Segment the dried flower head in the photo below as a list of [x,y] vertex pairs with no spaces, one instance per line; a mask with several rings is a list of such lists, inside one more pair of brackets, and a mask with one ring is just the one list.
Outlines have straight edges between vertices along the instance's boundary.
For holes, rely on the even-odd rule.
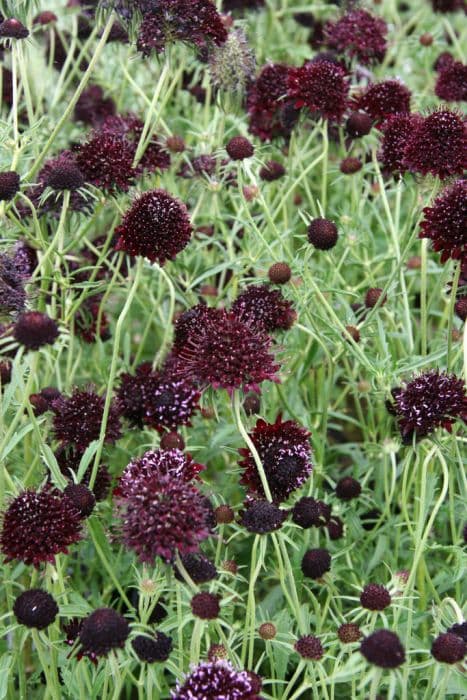
[[360,649],[361,654],[365,657],[368,662],[382,668],[394,669],[404,663],[405,659],[405,651],[397,635],[389,630],[382,629],[374,632],[364,639],[361,644]]
[[272,331],[281,329],[285,330],[290,329],[296,319],[296,313],[293,309],[291,303],[285,299],[279,290],[274,290],[265,285],[251,285],[244,290],[237,298],[232,306],[232,312],[255,329],[260,330]]
[[300,68],[290,68],[288,74],[288,96],[293,99],[295,108],[306,108],[312,113],[332,121],[340,122],[347,107],[349,86],[346,76],[346,72],[341,66],[326,60],[322,60],[314,62],[308,62]]
[[81,646],[82,653],[89,656],[93,657],[107,656],[110,651],[117,648],[123,648],[130,631],[129,625],[126,619],[118,612],[110,608],[99,608],[94,611],[82,622],[79,633],[79,639]]
[[201,619],[208,620],[218,618],[220,610],[219,596],[206,592],[201,592],[194,595],[191,600],[191,607],[193,615]]
[[442,192],[435,200],[432,206],[423,209],[424,219],[421,224],[420,238],[431,238],[433,250],[441,252],[441,262],[444,262],[450,258],[455,259],[466,259],[467,253],[467,180],[458,180]]
[[259,696],[253,690],[253,682],[249,675],[246,671],[237,671],[228,660],[218,659],[214,661],[203,662],[193,668],[184,681],[179,683],[171,695],[172,700],[192,700],[196,698],[207,700],[218,700],[223,697],[229,700],[259,700]]
[[256,65],[254,53],[242,29],[237,28],[229,33],[225,42],[219,46],[215,46],[209,54],[209,67],[211,79],[214,86],[220,90],[231,93],[243,93],[248,85],[253,79]]
[[312,579],[320,579],[326,572],[330,571],[331,565],[331,556],[327,549],[318,548],[308,550],[304,555],[302,559],[301,568],[304,575],[305,576]]
[[444,101],[463,101],[467,100],[467,66],[461,62],[453,60],[440,70],[435,87],[435,94]]
[[59,335],[59,330],[56,322],[45,314],[37,311],[23,312],[18,318],[14,326],[13,333],[15,340],[29,350],[36,350],[48,344],[53,344]]
[[464,381],[453,374],[449,374],[438,370],[429,370],[419,375],[400,388],[393,389],[392,393],[394,400],[393,409],[397,417],[402,438],[409,443],[414,435],[418,438],[423,438],[433,432],[436,428],[441,427],[450,431],[453,423],[458,418],[467,422],[467,396]]
[[269,280],[274,284],[285,284],[290,281],[292,273],[290,267],[287,263],[283,262],[274,263],[269,269],[268,274]]
[[[100,396],[91,390],[75,388],[70,396],[61,396],[53,402],[52,409],[54,413],[53,428],[55,438],[60,441],[62,446],[73,445],[79,450],[83,450],[94,440],[99,439],[104,409],[105,397]],[[104,441],[113,444],[122,435],[118,407],[111,401],[106,427]]]
[[426,174],[438,175],[441,179],[462,173],[467,166],[467,126],[463,117],[453,111],[442,108],[434,112],[417,124],[408,139],[404,155],[404,164],[410,171]]
[[406,86],[397,80],[387,80],[382,82],[371,84],[359,95],[353,101],[354,108],[361,110],[377,121],[381,121],[393,114],[410,113],[410,108],[411,92]]
[[360,602],[363,608],[373,611],[381,611],[388,607],[391,603],[391,596],[388,590],[382,585],[373,583],[365,585],[360,596]]
[[168,659],[172,650],[172,638],[159,631],[158,631],[154,637],[150,637],[145,635],[137,635],[131,642],[133,649],[140,660],[148,663],[163,662]]
[[365,65],[382,62],[386,51],[386,41],[387,27],[385,22],[380,18],[374,16],[364,9],[352,9],[335,22],[328,22],[324,29],[325,42],[328,47],[351,58],[357,58],[359,62]]
[[180,200],[176,199],[163,189],[155,189],[147,192],[135,199],[131,207],[124,216],[121,225],[115,230],[118,237],[116,249],[124,251],[133,256],[141,255],[148,258],[152,262],[156,261],[162,265],[168,260],[175,258],[178,253],[186,247],[190,240],[192,233],[192,228],[186,207]]
[[324,650],[318,637],[310,635],[302,637],[295,642],[294,648],[301,657],[305,659],[316,660],[320,660],[324,654]]
[[33,565],[37,568],[44,562],[54,563],[55,555],[61,552],[67,552],[69,545],[81,540],[81,514],[71,500],[56,489],[47,486],[40,491],[26,490],[20,493],[9,505],[3,516],[2,529],[0,537],[0,548],[7,561],[17,560],[22,561],[27,565]]
[[249,532],[257,534],[265,534],[280,529],[287,516],[287,511],[281,509],[273,503],[263,500],[253,500],[248,503],[242,514],[241,523]]
[[419,114],[397,114],[390,117],[384,121],[380,128],[382,135],[381,148],[378,157],[386,170],[396,174],[405,172],[407,168],[405,164],[405,152],[408,141],[415,129],[422,123],[423,119]]
[[20,178],[19,174],[14,171],[4,171],[0,173],[0,201],[7,201],[11,200],[20,189]]
[[[249,435],[260,457],[272,496],[275,501],[283,501],[306,481],[312,470],[311,451],[309,441],[310,433],[293,420],[283,421],[280,413],[274,423],[268,423],[262,419],[258,420],[254,429]],[[244,470],[241,481],[255,495],[264,496],[264,492],[256,465],[249,448],[242,448],[238,451],[243,458],[239,463]]]
[[38,589],[30,589],[20,594],[16,599],[13,607],[13,611],[18,622],[27,627],[41,630],[46,628],[54,622],[59,610],[58,606],[52,595],[45,591]]

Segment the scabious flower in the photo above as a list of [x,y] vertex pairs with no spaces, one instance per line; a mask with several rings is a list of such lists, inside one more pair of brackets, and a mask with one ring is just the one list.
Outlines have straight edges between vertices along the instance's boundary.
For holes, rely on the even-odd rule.
[[20,178],[19,174],[14,171],[4,171],[0,173],[0,201],[10,201],[20,189]]
[[226,150],[228,154],[232,160],[243,160],[250,157],[254,155],[254,147],[250,140],[245,137],[239,136],[235,136],[229,140],[226,146]]
[[467,645],[463,638],[450,632],[446,632],[439,635],[433,642],[431,649],[431,654],[437,661],[450,664],[462,662],[467,652]]
[[387,118],[380,127],[382,134],[381,149],[378,155],[378,158],[386,170],[395,174],[399,174],[404,173],[407,169],[405,162],[405,152],[409,138],[417,127],[422,123],[423,119],[419,114],[396,114]]
[[201,592],[194,595],[191,600],[191,607],[193,615],[202,619],[208,620],[217,618],[219,616],[220,608],[220,599],[217,595],[206,592]]
[[152,6],[150,12],[145,13],[139,28],[137,47],[146,57],[153,51],[160,53],[165,52],[166,45],[177,40],[193,46],[199,50],[206,48],[213,44],[220,46],[227,40],[227,32],[215,5],[209,0],[161,0],[156,5]]
[[[63,395],[53,402],[52,409],[54,413],[53,424],[53,431],[56,439],[60,441],[62,446],[73,445],[79,450],[83,450],[94,440],[99,438],[105,402],[105,397],[97,395],[93,390],[75,388],[69,397]],[[119,412],[115,404],[111,402],[106,428],[104,441],[108,443],[114,443],[121,436]]]
[[286,171],[283,165],[277,161],[273,160],[269,160],[260,168],[259,175],[261,179],[267,182],[271,182],[281,178],[285,175]]
[[465,120],[456,112],[443,108],[433,112],[417,124],[408,139],[404,154],[404,165],[411,171],[424,175],[428,174],[437,175],[442,179],[458,174],[462,174],[467,166],[467,130]]
[[154,637],[149,637],[146,635],[137,635],[131,642],[133,649],[140,660],[149,663],[162,662],[168,659],[172,650],[172,638],[159,631],[158,631]]
[[373,125],[373,121],[369,114],[363,112],[353,111],[349,116],[346,123],[346,133],[351,138],[359,138],[366,135],[370,132]]
[[237,298],[232,306],[232,312],[242,320],[250,324],[251,327],[260,330],[272,331],[281,329],[285,330],[290,329],[296,319],[296,313],[293,309],[291,303],[285,299],[279,290],[274,290],[265,285],[251,285],[244,290]]
[[21,345],[30,350],[37,350],[45,345],[53,344],[59,335],[59,330],[56,322],[47,315],[37,311],[23,312],[18,318],[14,326],[13,333],[15,340]]
[[204,303],[200,303],[185,311],[178,316],[175,321],[174,334],[174,348],[179,350],[185,345],[191,335],[196,332],[199,326],[204,324],[208,319],[217,315],[217,311],[209,307]]
[[316,248],[320,250],[328,250],[334,247],[338,240],[338,231],[335,223],[327,219],[321,218],[316,218],[311,221],[308,227],[307,237],[309,242]]
[[145,483],[153,477],[170,477],[185,483],[189,482],[196,477],[199,472],[204,469],[203,465],[194,462],[189,454],[184,454],[180,449],[164,450],[158,450],[146,451],[142,456],[131,461],[124,470],[119,480],[118,493],[121,497],[126,498],[132,496],[136,496]]
[[25,275],[21,265],[16,256],[8,253],[0,253],[0,312],[9,314],[16,313],[23,311],[26,301],[26,293],[24,287],[25,281],[29,275]]
[[312,660],[320,660],[324,654],[324,651],[321,642],[318,637],[310,635],[302,637],[295,642],[294,649],[302,658]]
[[242,29],[233,29],[228,35],[226,40],[222,45],[213,47],[209,55],[209,67],[211,79],[214,86],[220,90],[231,93],[243,93],[249,83],[253,80],[255,69],[255,56]]
[[389,630],[382,629],[374,632],[363,640],[360,647],[360,651],[367,661],[381,668],[393,669],[398,667],[404,663],[405,659],[405,651],[397,635]]
[[387,588],[382,585],[373,583],[371,584],[367,584],[363,589],[360,596],[360,602],[363,608],[373,611],[381,611],[387,608],[391,603],[391,596]]
[[180,200],[176,199],[163,189],[155,189],[147,192],[135,199],[131,207],[124,216],[121,225],[115,230],[118,237],[116,249],[124,251],[133,256],[142,255],[152,262],[157,262],[162,265],[168,260],[175,258],[177,254],[187,246],[192,234],[192,228],[186,207]]
[[[249,435],[260,457],[273,499],[280,502],[284,500],[305,482],[312,470],[311,451],[309,441],[310,433],[293,420],[283,421],[280,413],[274,423],[268,423],[262,419],[258,420],[254,429]],[[243,459],[238,463],[244,470],[240,483],[246,485],[253,494],[263,496],[265,495],[254,459],[248,448],[241,448],[239,452]]]
[[386,41],[387,27],[385,22],[380,18],[374,16],[364,9],[352,9],[335,22],[328,22],[324,27],[325,42],[328,47],[351,58],[355,58],[364,65],[382,62],[386,51]]
[[423,209],[424,219],[421,224],[420,238],[431,238],[433,250],[441,252],[441,262],[444,262],[450,258],[455,259],[465,259],[467,255],[467,180],[458,180],[442,192],[435,200],[432,206]]
[[312,527],[321,527],[328,523],[331,516],[331,509],[329,505],[320,500],[305,496],[299,499],[295,504],[292,510],[292,521],[296,524],[305,529]]
[[307,108],[311,113],[315,113],[319,116],[332,121],[340,122],[347,107],[348,101],[349,84],[346,78],[346,72],[341,66],[326,60],[322,60],[314,62],[308,62],[299,68],[290,68],[288,73],[287,92],[289,98],[293,99],[295,108]]
[[54,563],[55,555],[61,552],[67,553],[69,546],[81,539],[81,514],[69,498],[56,489],[47,486],[39,491],[29,489],[22,492],[11,502],[3,516],[2,529],[0,537],[0,548],[7,561],[18,560],[37,568],[44,562]]
[[362,634],[360,629],[358,625],[354,623],[344,623],[338,628],[337,632],[339,640],[344,644],[357,642],[361,638]]
[[435,94],[444,101],[463,101],[467,100],[467,66],[461,62],[453,60],[440,69],[435,88]]
[[252,390],[260,393],[259,384],[265,380],[277,381],[276,372],[279,368],[270,352],[271,339],[261,331],[256,331],[250,324],[239,319],[235,314],[222,310],[215,310],[215,312],[207,314],[197,327],[190,332],[184,345],[175,352],[179,361],[176,370],[179,375],[190,378],[202,387],[211,386],[215,389],[224,388],[231,394],[235,389]]
[[254,83],[250,86],[247,96],[247,107],[249,119],[249,131],[265,142],[279,136],[289,137],[292,124],[287,123],[287,117],[290,101],[285,99],[287,95],[287,78],[289,69],[287,65],[279,63],[272,63],[264,65]]
[[18,622],[27,627],[41,630],[46,628],[53,623],[59,611],[58,605],[52,596],[47,592],[40,589],[30,589],[20,594],[16,599],[13,607],[13,611]]
[[87,124],[96,127],[108,117],[116,114],[116,106],[114,100],[110,97],[105,97],[102,87],[98,85],[90,85],[83,91],[78,100],[74,112],[74,120],[81,121]]
[[133,166],[135,151],[134,145],[122,135],[107,131],[96,130],[92,132],[85,142],[75,147],[74,152],[76,162],[86,181],[98,188],[110,193],[118,191],[127,192],[130,186],[135,182],[138,172]]
[[[92,209],[93,199],[82,188],[86,184],[84,174],[78,165],[74,156],[70,151],[63,151],[57,156],[46,161],[37,176],[37,184],[27,190],[27,194],[37,211],[42,215],[49,213],[57,217],[60,213],[63,199],[63,190],[69,190],[69,210],[81,213],[87,213]],[[22,211],[29,215],[29,208],[21,206]]]
[[85,183],[83,175],[69,153],[65,152],[49,164],[49,168],[44,178],[44,182],[45,186],[59,192],[68,190],[73,191],[80,189]]
[[331,566],[331,556],[327,549],[321,548],[307,550],[302,559],[301,568],[304,576],[315,580],[322,578],[322,576],[330,570]]
[[124,647],[126,640],[129,635],[130,629],[128,622],[121,614],[111,608],[98,608],[91,613],[80,625],[79,634],[79,638],[81,649],[81,653],[94,659],[101,656],[107,656],[111,650]]
[[356,498],[360,495],[362,489],[360,483],[352,477],[348,476],[340,479],[337,483],[335,488],[335,492],[337,497],[342,500],[350,500]]
[[387,80],[382,82],[371,84],[359,95],[353,101],[354,108],[363,111],[377,121],[383,120],[393,114],[409,113],[410,109],[411,91],[398,80]]
[[[217,570],[214,564],[202,553],[189,553],[181,557],[182,564],[192,580],[197,584],[207,583],[209,581],[213,580],[217,575]],[[184,581],[177,564],[174,565],[175,577],[177,580]]]
[[74,327],[77,335],[85,342],[90,344],[96,342],[98,337],[101,341],[107,341],[110,337],[109,321],[105,313],[101,309],[101,299],[100,295],[93,295],[85,300],[74,316]]
[[392,408],[397,417],[402,438],[409,443],[414,435],[418,438],[426,437],[438,427],[442,427],[450,431],[453,423],[457,418],[467,422],[467,396],[464,381],[455,375],[437,370],[430,370],[423,373],[406,383],[404,387],[391,390],[394,400]]
[[[132,147],[135,155],[141,137],[144,129],[144,123],[133,113],[129,113],[122,115],[109,115],[102,123],[99,128],[103,133],[113,134],[118,137],[123,137]],[[170,156],[154,135],[146,146],[136,167],[136,173],[139,175],[145,172],[151,172],[162,171],[168,168],[170,164]]]
[[252,500],[247,505],[242,514],[241,523],[249,532],[257,534],[265,534],[280,529],[287,516],[287,511],[281,509],[276,505],[265,500]]
[[118,499],[118,506],[121,518],[122,535],[125,545],[136,552],[141,562],[153,563],[157,556],[167,561],[172,561],[177,551],[182,555],[198,551],[200,542],[210,535],[211,530],[210,521],[212,513],[208,503],[196,487],[171,472],[164,474],[148,470],[138,475],[137,481],[131,484],[124,482],[119,485],[122,492]]
[[217,700],[222,697],[231,700],[259,700],[259,696],[254,690],[253,680],[246,671],[237,671],[228,660],[218,659],[214,661],[203,662],[193,668],[183,682],[179,682],[175,690],[171,692],[171,700],[193,700],[194,698],[206,700]]
[[272,264],[268,271],[268,276],[271,283],[276,284],[285,284],[290,281],[292,272],[290,267],[287,263],[283,262],[279,262]]
[[88,517],[94,509],[96,501],[94,493],[83,483],[70,483],[64,490],[64,494],[70,499],[78,510],[82,518]]

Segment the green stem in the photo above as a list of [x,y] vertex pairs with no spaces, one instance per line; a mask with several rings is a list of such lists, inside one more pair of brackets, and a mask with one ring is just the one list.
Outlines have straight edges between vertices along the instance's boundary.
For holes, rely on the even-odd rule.
[[240,404],[240,394],[238,390],[235,390],[232,397],[233,411],[237,426],[252,455],[259,474],[264,493],[268,501],[272,502],[272,496],[267,478],[258,452],[253,442],[247,432],[241,419]]
[[457,261],[453,279],[449,306],[448,329],[448,335],[447,342],[448,340],[447,355],[447,371],[450,372],[452,361],[452,347],[453,337],[452,339],[454,310],[461,271],[461,262]]
[[420,293],[420,298],[421,330],[420,328],[421,336],[421,355],[427,355],[427,334],[428,336],[427,328],[428,324],[427,313],[427,257],[428,239],[422,239],[421,246],[421,270]]

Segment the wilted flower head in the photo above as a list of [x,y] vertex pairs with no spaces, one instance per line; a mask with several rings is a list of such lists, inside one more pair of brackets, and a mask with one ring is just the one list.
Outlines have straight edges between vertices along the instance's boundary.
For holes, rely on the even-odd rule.
[[431,114],[416,125],[408,139],[404,155],[404,165],[411,171],[420,173],[424,175],[428,174],[437,175],[443,179],[452,175],[461,174],[467,166],[467,126],[464,119],[456,112],[446,109],[439,109]]
[[446,101],[463,101],[467,100],[467,66],[461,62],[452,60],[440,70],[435,87],[435,92],[438,97]]
[[213,85],[220,90],[231,93],[243,93],[250,81],[254,78],[255,66],[255,59],[253,51],[249,45],[243,29],[235,29],[229,33],[225,42],[219,46],[213,48],[209,56],[209,69]]
[[234,389],[253,390],[259,392],[259,384],[266,380],[277,381],[276,373],[279,368],[270,351],[271,339],[262,332],[254,330],[248,323],[241,320],[234,314],[220,309],[206,315],[188,336],[184,345],[175,351],[178,359],[177,372],[181,376],[185,376],[196,382],[202,387],[211,385],[214,389],[225,388],[230,394]]
[[353,104],[354,108],[361,110],[369,115],[375,120],[381,120],[393,114],[410,113],[410,106],[411,92],[407,87],[397,80],[387,80],[382,82],[371,84],[358,96],[354,99]]
[[378,155],[378,158],[386,170],[396,174],[405,172],[407,169],[405,162],[405,152],[408,141],[415,129],[422,123],[423,119],[419,114],[397,114],[388,117],[380,127],[382,134],[381,149]]
[[67,553],[69,545],[81,540],[81,514],[71,500],[57,489],[47,486],[40,491],[26,490],[21,493],[11,502],[3,516],[2,529],[0,537],[0,548],[7,561],[17,560],[22,561],[27,565],[34,565],[37,569],[41,563],[48,562],[54,563],[55,555],[61,552]]
[[432,246],[435,251],[441,251],[441,263],[449,259],[466,259],[467,253],[467,181],[459,180],[445,189],[435,200],[432,206],[423,209],[424,219],[421,224],[420,238],[428,238],[432,240]]
[[227,40],[227,32],[215,5],[209,0],[161,0],[151,7],[151,11],[144,14],[139,30],[137,47],[144,55],[148,55],[153,51],[160,53],[164,51],[167,45],[173,42],[180,41],[201,49],[214,44],[219,46]]
[[155,189],[144,193],[134,201],[131,207],[124,216],[121,225],[115,230],[118,237],[116,249],[125,251],[133,256],[141,255],[153,262],[157,261],[161,266],[168,260],[175,258],[178,253],[185,248],[191,238],[192,228],[186,207],[180,200],[176,199],[163,189]]
[[254,691],[253,681],[246,671],[237,671],[228,660],[218,659],[211,662],[203,662],[193,668],[184,681],[179,683],[171,695],[172,700],[192,700],[197,697],[206,700],[217,700],[222,697],[231,700],[259,700],[259,696]]
[[[105,402],[105,398],[91,390],[75,388],[69,397],[63,395],[53,402],[52,409],[54,413],[53,424],[53,431],[56,439],[60,441],[61,446],[72,445],[82,451],[94,440],[99,438]],[[119,413],[117,406],[112,402],[110,406],[105,435],[105,442],[113,443],[121,436]]]
[[404,440],[410,442],[414,434],[418,438],[426,437],[438,427],[442,427],[450,431],[454,421],[459,418],[465,422],[467,418],[467,397],[464,381],[453,374],[449,374],[435,370],[429,370],[416,377],[401,388],[392,389],[392,393],[394,400],[393,409],[398,420],[400,430]]
[[321,60],[314,62],[308,62],[302,67],[289,69],[288,78],[288,96],[294,100],[294,107],[299,108],[306,107],[310,112],[329,120],[340,122],[347,106],[349,87],[345,70],[340,66],[326,60]]
[[387,27],[385,22],[380,18],[374,16],[364,9],[352,9],[336,22],[328,22],[324,29],[326,46],[351,58],[356,58],[364,65],[381,62],[386,52],[386,41]]
[[149,450],[140,457],[131,461],[124,470],[120,478],[118,488],[118,494],[124,498],[136,496],[145,483],[153,477],[169,477],[187,483],[193,479],[205,466],[194,462],[189,454],[184,454],[181,450],[173,449],[171,450]]
[[[268,423],[262,419],[258,420],[254,429],[249,435],[260,457],[273,499],[277,501],[283,501],[295,490],[303,484],[312,471],[311,452],[309,441],[310,433],[293,420],[283,421],[280,413],[274,423]],[[265,496],[259,473],[252,455],[248,448],[241,448],[239,452],[243,458],[238,464],[245,469],[240,483],[245,484],[252,493]]]
[[249,323],[253,327],[259,330],[263,329],[267,331],[272,331],[280,329],[286,330],[291,328],[296,319],[296,313],[293,309],[291,303],[285,299],[279,290],[274,290],[265,285],[251,285],[244,290],[237,298],[232,306],[232,312],[242,320]]

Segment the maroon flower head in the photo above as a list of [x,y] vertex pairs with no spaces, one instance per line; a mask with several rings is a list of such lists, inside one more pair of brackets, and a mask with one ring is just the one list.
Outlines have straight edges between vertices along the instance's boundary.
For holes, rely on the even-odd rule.
[[319,660],[323,657],[324,651],[321,642],[317,636],[308,635],[297,640],[294,646],[295,651],[304,659],[315,660]]
[[453,12],[459,10],[466,10],[466,5],[465,0],[431,0],[432,6],[434,11],[440,13],[446,13]]
[[[62,396],[53,402],[52,408],[54,412],[53,427],[55,438],[60,441],[62,446],[72,445],[82,451],[94,440],[99,439],[104,408],[105,397],[97,395],[93,390],[83,390],[76,388],[69,397]],[[113,444],[121,435],[119,412],[115,404],[111,402],[105,433],[105,442]]]
[[433,250],[441,252],[441,263],[451,258],[464,260],[467,256],[467,180],[458,180],[442,192],[435,200],[432,206],[423,209],[424,219],[421,224],[420,238],[431,238]]
[[79,633],[79,638],[82,654],[93,657],[107,656],[112,649],[123,648],[130,631],[129,625],[126,619],[118,612],[110,608],[98,608],[93,612],[82,622]]
[[382,668],[392,669],[397,667],[404,663],[405,659],[405,651],[397,635],[389,630],[382,629],[374,632],[364,639],[361,644],[360,649],[361,654],[365,657],[368,662]]
[[0,313],[15,314],[22,312],[25,308],[27,296],[24,286],[27,276],[23,274],[22,266],[17,259],[17,255],[12,255],[8,253],[0,253]]
[[360,171],[362,167],[362,163],[360,159],[355,157],[350,156],[343,159],[340,164],[339,168],[342,173],[346,175],[350,175]]
[[54,599],[48,592],[38,589],[31,589],[24,592],[17,597],[13,607],[13,611],[18,622],[23,625],[30,628],[41,630],[46,628],[53,623],[59,611],[58,606]]
[[388,590],[383,586],[379,584],[369,584],[364,587],[360,596],[360,602],[363,608],[373,611],[381,611],[387,608],[391,603],[391,596]]
[[60,334],[56,322],[45,314],[37,311],[32,311],[21,314],[14,325],[13,335],[17,342],[29,350],[36,350],[45,345],[49,344],[53,344]]
[[467,396],[464,381],[453,374],[449,374],[435,370],[429,370],[416,377],[401,388],[394,389],[392,392],[394,400],[393,408],[397,417],[402,437],[407,442],[411,442],[413,434],[418,438],[426,437],[438,427],[442,427],[450,431],[453,423],[457,418],[467,422]]
[[199,326],[205,323],[209,317],[216,317],[217,311],[207,306],[203,303],[200,303],[195,306],[181,313],[175,321],[174,336],[174,347],[179,350],[185,345],[191,335],[196,332]]
[[337,516],[333,516],[325,526],[331,540],[338,540],[343,536],[344,532],[344,524],[342,520]]
[[[110,115],[104,120],[100,126],[100,130],[104,133],[112,134],[117,137],[123,137],[132,145],[135,154],[144,129],[144,123],[133,113],[128,113],[124,115]],[[170,164],[170,157],[168,153],[154,136],[149,142],[142,155],[136,170],[138,175],[145,171],[149,172],[162,171],[168,168]]]
[[[213,563],[202,553],[189,553],[181,557],[182,564],[192,580],[197,584],[207,583],[217,577],[217,570]],[[177,563],[174,567],[175,576],[176,580],[185,581],[179,569]]]
[[303,497],[297,501],[292,510],[292,521],[296,524],[305,529],[312,527],[321,527],[328,523],[331,516],[331,509],[325,502],[309,497]]
[[467,652],[467,643],[459,636],[448,632],[439,635],[434,641],[431,648],[431,654],[437,661],[450,664],[462,662]]
[[409,113],[410,109],[411,92],[407,87],[397,80],[387,80],[382,82],[369,85],[362,94],[356,97],[353,102],[354,108],[361,110],[370,116],[376,121],[380,121],[388,117],[392,114]]
[[94,509],[96,499],[92,491],[87,486],[82,483],[71,483],[64,489],[64,493],[73,503],[80,513],[81,517],[84,518],[88,517]]
[[168,260],[175,258],[178,253],[186,247],[193,233],[186,206],[163,189],[155,189],[147,192],[136,199],[124,216],[121,225],[115,230],[119,238],[116,246],[116,250],[122,250],[133,256],[141,255],[148,258],[152,262],[156,261],[162,265]]
[[435,92],[438,97],[445,101],[463,101],[467,100],[467,66],[459,61],[453,61],[440,70],[435,87]]
[[249,118],[249,131],[264,141],[280,136],[287,137],[290,133],[290,129],[284,119],[288,103],[284,99],[287,93],[288,66],[284,64],[277,63],[264,65],[255,82],[250,86],[247,96],[247,106]]
[[271,283],[276,284],[285,284],[290,281],[292,273],[290,267],[287,263],[283,262],[279,262],[273,264],[268,271],[268,276]]
[[[47,160],[38,175],[36,185],[26,192],[36,208],[42,214],[52,213],[56,217],[60,214],[63,197],[63,191],[70,190],[69,209],[73,211],[87,213],[92,209],[93,199],[79,188],[86,184],[83,172],[77,164],[74,154],[69,151],[63,151],[57,156]],[[48,197],[46,190],[49,187],[54,190]]]
[[321,578],[326,572],[330,571],[331,565],[331,557],[327,549],[319,548],[308,550],[304,555],[302,560],[301,567],[304,576],[315,580]]
[[172,638],[159,631],[158,631],[154,637],[149,637],[145,635],[137,635],[131,642],[133,649],[140,660],[148,663],[163,662],[168,659],[172,650]]
[[381,62],[386,52],[386,42],[387,26],[383,20],[372,15],[364,9],[352,9],[336,22],[328,22],[324,28],[325,42],[328,47],[351,58],[355,58],[364,65]]
[[321,218],[316,218],[311,221],[308,227],[308,241],[316,248],[320,250],[328,250],[334,247],[338,240],[338,231],[335,223],[327,219]]
[[243,512],[241,519],[241,524],[247,531],[257,534],[265,534],[280,529],[287,516],[287,511],[281,509],[273,503],[263,500],[253,500],[247,504],[246,508]]
[[142,562],[153,563],[157,555],[167,561],[172,561],[177,550],[181,555],[198,551],[200,542],[210,535],[211,530],[210,521],[212,514],[207,501],[195,487],[171,473],[166,474],[149,473],[138,478],[137,483],[127,488],[125,483],[126,491],[120,499],[119,508],[121,516],[123,540],[127,547],[134,550]]
[[75,147],[75,156],[76,162],[86,181],[106,192],[112,193],[116,191],[126,192],[135,181],[138,173],[133,166],[135,151],[134,144],[122,136],[110,132],[94,131],[84,143]]
[[151,7],[151,11],[144,14],[142,23],[139,28],[138,43],[138,49],[145,55],[149,55],[153,50],[161,54],[168,44],[175,41],[180,41],[193,46],[200,50],[208,47],[213,43],[219,46],[227,40],[227,32],[215,5],[209,0],[161,0],[156,5]]
[[56,191],[70,190],[71,191],[81,188],[84,184],[84,180],[83,176],[75,162],[69,157],[65,155],[57,158],[50,169],[45,178],[45,185]]
[[378,158],[386,170],[396,174],[405,172],[407,168],[405,164],[405,152],[409,139],[416,128],[422,123],[423,119],[419,114],[397,114],[390,117],[384,121],[380,128],[382,134],[381,149],[378,155]]
[[158,450],[146,451],[142,456],[131,461],[125,468],[119,480],[118,494],[124,498],[137,495],[146,482],[153,477],[160,478],[170,477],[183,483],[189,482],[196,477],[199,472],[204,469],[203,465],[193,462],[192,457],[178,449],[164,450]]
[[3,516],[2,530],[0,537],[0,548],[7,561],[17,560],[22,561],[27,565],[33,565],[37,568],[44,562],[54,563],[55,555],[61,552],[67,553],[69,545],[81,540],[81,514],[71,500],[55,488],[46,487],[39,491],[25,490],[11,502]]
[[173,377],[169,370],[157,374],[154,380],[150,382],[145,392],[144,411],[144,422],[160,431],[166,428],[170,430],[182,425],[191,425],[190,419],[199,407],[200,393],[189,379]]
[[296,319],[296,313],[293,309],[291,303],[285,299],[279,290],[273,290],[265,285],[251,285],[242,292],[235,301],[232,306],[232,312],[242,320],[248,323],[252,327],[258,330],[274,331],[280,329],[286,330],[291,328]]
[[8,18],[3,21],[0,25],[0,38],[8,38],[20,40],[29,37],[29,30],[18,20],[14,18]]
[[404,164],[410,171],[419,173],[437,175],[443,179],[463,172],[467,166],[467,125],[461,116],[455,112],[447,109],[440,109],[432,113],[418,124],[408,138],[404,156]]
[[116,110],[116,106],[112,98],[105,98],[103,89],[98,85],[90,85],[80,96],[74,110],[74,116],[75,120],[80,121],[92,126],[97,126],[109,116],[115,115]]
[[368,134],[371,130],[373,124],[373,120],[367,113],[363,112],[353,111],[349,116],[346,123],[346,133],[351,138],[359,138]]
[[365,295],[365,305],[367,309],[374,308],[378,302],[380,307],[384,305],[387,300],[386,296],[379,302],[383,291],[382,288],[373,287],[368,289]]
[[447,631],[448,632],[456,635],[462,638],[465,643],[467,643],[467,620],[462,622],[453,624]]
[[252,157],[254,153],[254,147],[250,140],[244,137],[240,136],[235,136],[229,140],[226,146],[226,150],[228,154],[232,160],[243,160],[247,158]]
[[340,66],[325,60],[310,62],[299,68],[290,68],[288,75],[288,96],[293,99],[295,108],[307,108],[310,112],[315,113],[319,116],[332,121],[340,122],[347,107],[348,101],[349,84],[346,78],[346,71]]
[[237,671],[228,660],[217,659],[213,661],[203,662],[191,670],[190,674],[185,679],[183,683],[179,682],[175,690],[171,692],[171,700],[192,700],[196,698],[203,698],[203,700],[217,700],[222,697],[231,700],[259,700],[259,696],[254,690],[253,680],[246,671]]
[[252,390],[260,393],[259,384],[265,380],[278,381],[276,374],[278,367],[270,351],[271,339],[262,332],[256,331],[247,323],[238,318],[235,314],[219,309],[205,317],[203,321],[188,336],[186,343],[176,351],[179,362],[176,370],[179,375],[190,378],[202,387],[211,386],[215,389],[224,388],[231,394],[235,389]]
[[0,385],[4,386],[10,382],[11,380],[12,364],[8,361],[0,361]]
[[337,497],[342,500],[350,500],[356,498],[360,495],[362,489],[360,483],[352,477],[348,476],[340,479],[337,483],[335,488],[335,492]]
[[446,68],[455,60],[452,54],[448,51],[444,51],[438,55],[433,65],[433,69],[438,73]]
[[120,384],[116,392],[117,400],[121,413],[130,423],[140,428],[144,425],[146,393],[155,381],[156,373],[152,371],[152,367],[151,363],[145,362],[136,367],[135,374],[123,373],[120,378]]
[[269,160],[260,168],[259,175],[262,180],[269,182],[279,179],[285,175],[286,171],[283,165],[277,161],[273,160]]
[[7,201],[11,200],[20,189],[20,178],[19,174],[14,171],[4,171],[0,173],[0,201]]
[[220,610],[219,596],[206,592],[201,592],[194,595],[191,600],[191,607],[193,615],[201,619],[208,620],[218,618]]
[[[283,421],[280,413],[274,423],[268,423],[262,419],[258,420],[250,437],[260,457],[273,499],[280,502],[284,500],[304,483],[312,471],[311,452],[309,441],[310,433],[293,420]],[[238,451],[243,458],[238,464],[245,470],[240,483],[246,485],[252,494],[261,496],[265,495],[254,459],[248,448],[242,448]]]

